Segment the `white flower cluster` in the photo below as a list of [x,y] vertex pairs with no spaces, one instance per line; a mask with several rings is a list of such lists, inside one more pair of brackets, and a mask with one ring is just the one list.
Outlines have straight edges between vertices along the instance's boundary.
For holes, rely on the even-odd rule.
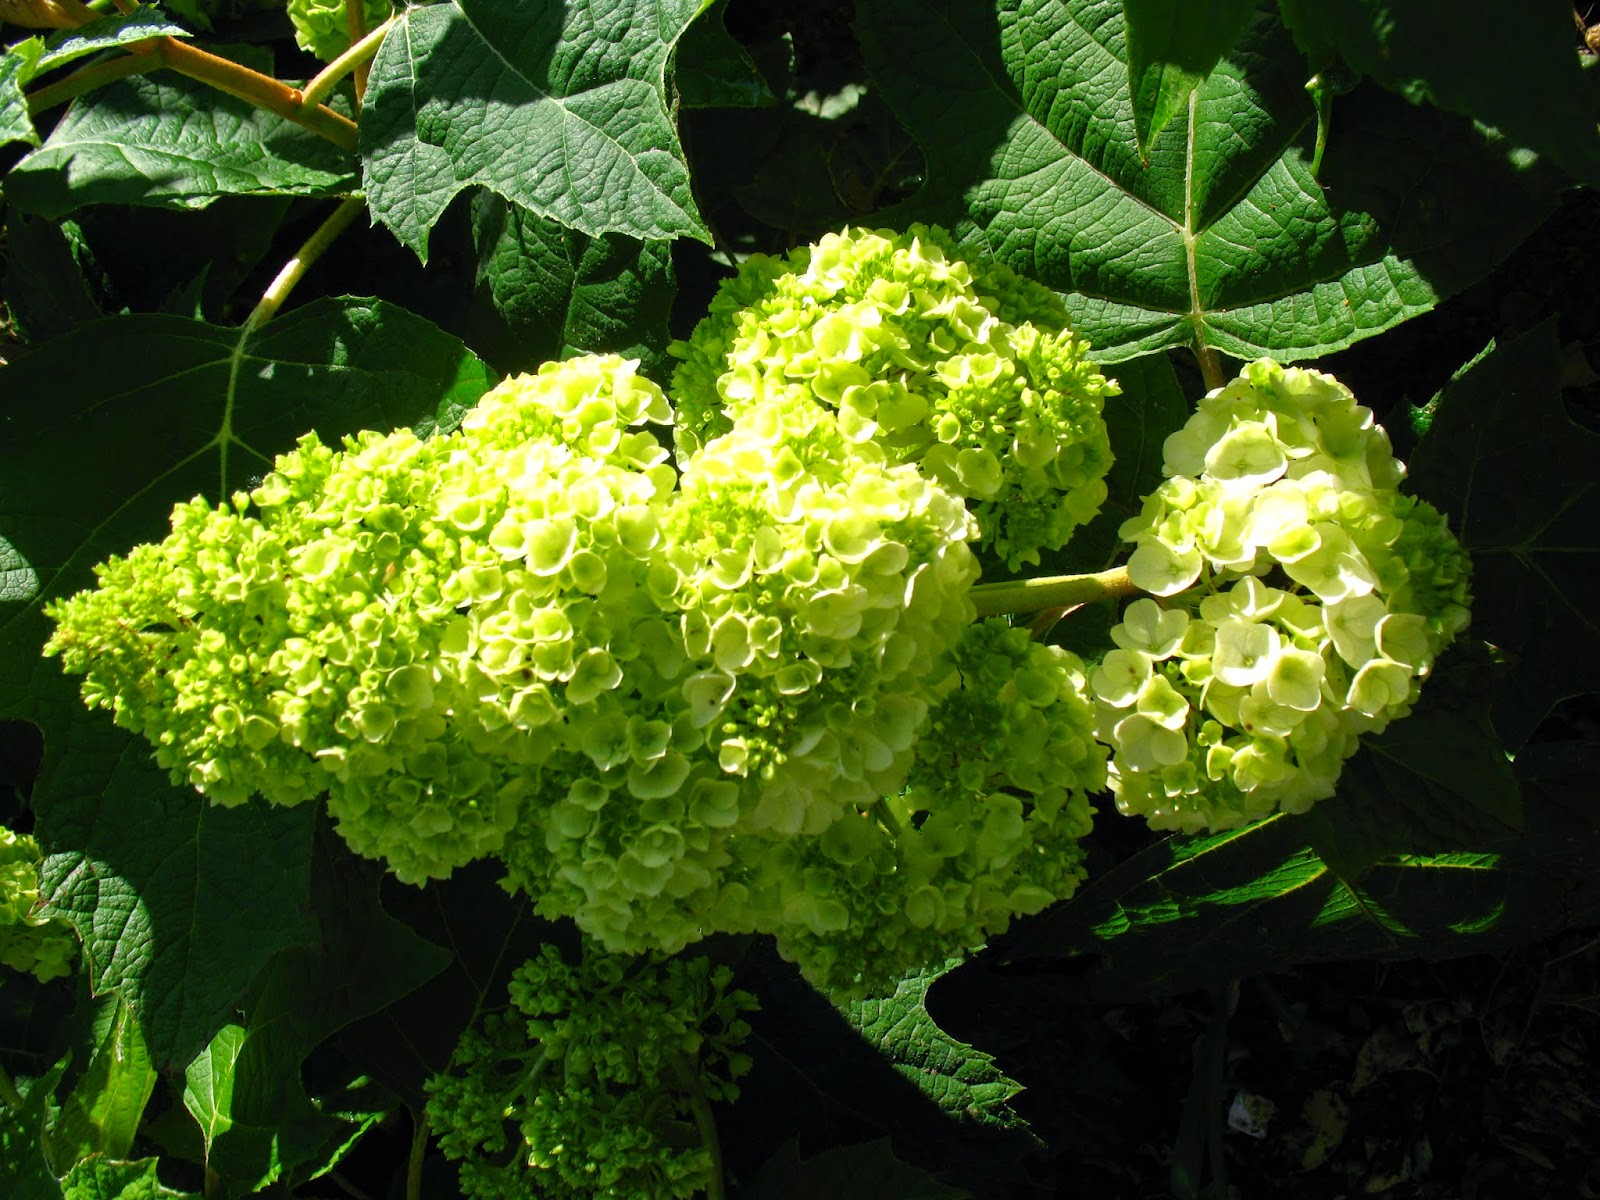
[[1128,565],[1134,584],[1152,596],[1130,604],[1111,636],[1116,644],[1089,678],[1098,713],[1098,735],[1115,748],[1109,775],[1119,808],[1160,828],[1192,831],[1235,827],[1279,810],[1298,813],[1331,793],[1361,734],[1377,731],[1409,711],[1436,657],[1468,621],[1469,560],[1434,509],[1395,490],[1405,474],[1374,414],[1329,375],[1260,360],[1202,401],[1196,414],[1164,444],[1166,480],[1120,534],[1136,546]]

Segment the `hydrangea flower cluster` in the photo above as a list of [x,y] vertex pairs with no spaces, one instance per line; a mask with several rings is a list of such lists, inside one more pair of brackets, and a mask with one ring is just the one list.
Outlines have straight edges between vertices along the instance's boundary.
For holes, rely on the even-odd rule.
[[[159,763],[219,803],[237,804],[256,791],[276,804],[295,804],[325,791],[341,832],[358,852],[387,860],[401,879],[416,883],[497,851],[539,784],[537,770],[573,733],[569,712],[586,711],[622,678],[610,646],[649,607],[640,597],[674,474],[662,444],[635,425],[669,416],[663,394],[620,359],[585,359],[508,381],[484,398],[454,433],[424,441],[408,431],[360,434],[336,452],[308,434],[254,490],[214,509],[198,499],[175,510],[171,537],[98,567],[101,586],[52,607],[60,627],[45,650],[85,677],[84,697],[154,743]],[[603,590],[622,598],[612,605],[595,602]]]
[[714,1164],[699,1126],[708,1118],[707,1103],[734,1100],[751,1060],[738,1049],[750,1030],[742,1015],[757,1007],[750,994],[729,989],[732,971],[699,958],[662,963],[591,954],[578,966],[567,965],[552,946],[513,973],[509,1007],[462,1035],[448,1069],[428,1082],[428,1119],[446,1155],[459,1161],[462,1193],[477,1200],[526,1200],[530,1197],[635,1200],[685,1198],[705,1192]]
[[[296,32],[296,41],[300,47],[325,62],[331,62],[351,46],[350,33],[344,0],[287,0],[287,11]],[[392,12],[391,0],[363,0],[365,28],[370,31],[389,18]]]
[[503,849],[511,880],[535,896],[544,915],[575,915],[581,928],[614,950],[677,949],[713,930],[756,929],[753,879],[776,841],[820,835],[831,823],[901,784],[929,704],[923,678],[974,616],[967,590],[976,574],[969,517],[960,502],[910,468],[854,459],[828,413],[811,404],[753,414],[689,459],[643,579],[628,595],[649,607],[611,629],[619,683],[583,714],[565,714],[569,750],[546,763],[542,804],[524,818]]
[[1372,413],[1329,375],[1260,360],[1202,401],[1195,415],[1164,444],[1166,480],[1120,534],[1135,546],[1127,567],[1135,585],[1154,596],[1132,602],[1112,634],[1116,646],[1090,676],[1101,737],[1115,747],[1109,776],[1121,811],[1144,815],[1155,828],[1191,830],[1232,828],[1279,810],[1298,813],[1329,794],[1359,738],[1408,713],[1437,655],[1468,623],[1470,561],[1435,509],[1396,490],[1405,473]]
[[[1017,634],[956,650],[973,623],[974,519],[959,499],[913,466],[856,451],[836,413],[800,394],[745,411],[676,469],[647,424],[671,419],[663,393],[620,358],[584,357],[501,383],[448,435],[357,434],[336,451],[309,435],[252,490],[214,508],[199,500],[177,507],[171,537],[100,566],[100,588],[50,606],[59,626],[47,649],[84,678],[84,697],[151,741],[173,777],[228,805],[254,794],[290,805],[323,794],[346,842],[413,883],[443,877],[473,859],[496,856],[545,917],[569,917],[612,952],[674,951],[715,931],[772,933],[811,978],[843,989],[965,946],[1076,885],[1075,857],[1047,864],[1036,847],[1084,826],[1085,790],[1101,786],[1072,664]],[[959,781],[931,776],[917,749],[976,678],[1010,698],[984,700],[992,766],[973,758]],[[839,921],[877,921],[913,895],[909,933],[845,931]],[[858,878],[847,912],[830,897],[841,862]],[[858,865],[861,828],[881,843],[875,880]],[[1055,737],[1063,774],[1028,767]],[[849,937],[874,964],[844,963]],[[986,733],[971,727],[968,757],[980,754]]]
[[674,376],[678,455],[685,460],[747,412],[802,396],[836,413],[841,431],[861,455],[875,451],[895,463],[909,463],[965,501],[979,522],[981,541],[1013,570],[1060,546],[1104,504],[1111,453],[1101,410],[1104,397],[1119,392],[1087,359],[1087,345],[1067,330],[1064,309],[1054,293],[998,264],[979,266],[962,260],[952,239],[939,229],[915,226],[903,234],[852,228],[791,252],[785,260],[753,255],[722,288],[689,341],[671,347],[682,361]]
[[33,975],[43,983],[69,974],[77,948],[77,941],[69,924],[61,919],[39,916],[36,911],[41,901],[39,874],[41,851],[35,839],[0,826],[0,964]]
[[1014,916],[1031,914],[1072,893],[1085,875],[1080,840],[1092,827],[1090,794],[1105,790],[1107,752],[1093,739],[1093,710],[1086,698],[1083,663],[1067,650],[1031,641],[1026,630],[994,618],[972,625],[942,667],[946,690],[924,730],[905,787],[871,807],[834,822],[820,838],[776,848],[765,869],[773,879],[758,926],[775,931],[780,952],[800,964],[810,981],[834,995],[878,994],[891,989],[906,970],[981,944],[1007,929]]
[[[674,952],[715,932],[767,933],[816,985],[843,999],[891,985],[906,969],[971,947],[1077,888],[1091,794],[1109,785],[1120,808],[1165,829],[1225,828],[1326,797],[1358,738],[1408,711],[1437,654],[1467,622],[1468,561],[1436,511],[1396,490],[1404,474],[1371,414],[1331,377],[1261,361],[1209,397],[1165,446],[1167,479],[1121,533],[1135,545],[1126,573],[1139,590],[1095,670],[997,619],[975,624],[976,542],[1016,566],[1058,546],[1101,504],[1109,455],[1100,403],[1116,389],[1092,369],[1051,293],[1001,268],[967,264],[942,232],[916,227],[903,236],[852,230],[780,259],[750,259],[679,354],[675,402],[618,356],[575,358],[500,383],[448,434],[361,433],[333,449],[310,434],[247,494],[177,506],[169,538],[97,567],[100,587],[47,607],[59,626],[45,649],[83,677],[84,699],[152,742],[161,765],[217,802],[297,804],[323,794],[347,843],[417,884],[491,856],[545,917],[570,919],[611,953]],[[656,432],[675,422],[675,454]]]

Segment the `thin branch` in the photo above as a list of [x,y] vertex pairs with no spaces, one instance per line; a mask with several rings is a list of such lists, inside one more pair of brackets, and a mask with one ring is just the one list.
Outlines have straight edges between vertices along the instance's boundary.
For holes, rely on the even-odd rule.
[[291,257],[266,289],[260,301],[245,322],[244,329],[252,332],[271,319],[311,267],[365,206],[364,198],[355,197],[344,200]]
[[351,46],[331,62],[302,89],[302,107],[312,110],[331,94],[339,80],[374,57],[388,31],[398,18],[391,17]]
[[301,106],[301,91],[273,78],[174,39],[164,38],[152,39],[166,66],[304,127],[353,153],[357,146],[357,127],[355,122],[323,106],[307,110]]
[[1204,383],[1208,391],[1224,387],[1227,381],[1220,353],[1212,346],[1202,346],[1196,350],[1196,355]]
[[707,1096],[694,1069],[680,1055],[673,1055],[668,1059],[670,1067],[690,1105],[690,1110],[700,1139],[710,1158],[710,1176],[706,1186],[706,1200],[726,1200],[723,1157],[715,1121]]
[[405,1194],[406,1200],[422,1200],[423,1170],[429,1133],[428,1123],[425,1114],[413,1113],[414,1129],[407,1164],[406,1187]]
[[1011,613],[1030,613],[1094,602],[1098,600],[1142,594],[1142,590],[1134,584],[1125,567],[1118,567],[1100,573],[1035,578],[1002,583],[980,584],[972,588],[971,595],[980,617]]
[[158,53],[145,52],[129,54],[87,66],[29,94],[27,98],[29,115],[36,115],[94,89],[119,79],[156,70],[164,65]]

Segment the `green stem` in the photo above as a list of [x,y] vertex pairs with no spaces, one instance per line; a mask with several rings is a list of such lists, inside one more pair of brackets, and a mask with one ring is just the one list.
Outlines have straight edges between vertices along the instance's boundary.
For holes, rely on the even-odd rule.
[[29,94],[27,98],[29,115],[36,115],[96,88],[122,78],[155,70],[163,65],[159,55],[148,53],[136,53],[115,58],[83,68]]
[[1223,387],[1227,381],[1220,354],[1213,346],[1202,346],[1195,350],[1205,387],[1209,391]]
[[31,112],[38,112],[113,79],[166,67],[298,124],[354,154],[358,143],[358,126],[350,119],[320,104],[303,105],[300,90],[229,60],[169,37],[155,37],[132,44],[128,56],[91,66],[34,93],[29,102]]
[[1132,581],[1125,566],[1094,574],[1042,577],[1009,582],[977,585],[970,592],[980,617],[1011,613],[1031,613],[1054,608],[1063,608],[1110,598],[1138,595],[1142,592]]
[[0,1102],[7,1108],[13,1111],[19,1111],[24,1105],[24,1099],[5,1070],[0,1067]]
[[353,153],[357,146],[357,126],[353,121],[325,107],[304,110],[300,103],[300,91],[278,80],[171,38],[153,39],[165,64],[172,69],[300,125]]
[[723,1158],[713,1113],[697,1074],[681,1056],[673,1055],[669,1060],[671,1069],[689,1102],[692,1116],[698,1133],[711,1161],[711,1170],[706,1189],[706,1200],[726,1200]]
[[302,107],[307,110],[314,109],[328,97],[341,79],[375,56],[385,36],[397,18],[390,17],[331,62],[302,89]]
[[880,798],[874,804],[872,812],[877,818],[879,822],[891,835],[897,839],[903,838],[906,832],[904,824],[889,806],[887,798]]
[[271,319],[309,269],[365,206],[365,198],[353,197],[343,201],[288,261],[265,291],[260,301],[245,322],[245,330],[253,331]]
[[414,1130],[408,1157],[405,1194],[406,1200],[422,1200],[423,1169],[429,1132],[426,1115],[414,1113]]

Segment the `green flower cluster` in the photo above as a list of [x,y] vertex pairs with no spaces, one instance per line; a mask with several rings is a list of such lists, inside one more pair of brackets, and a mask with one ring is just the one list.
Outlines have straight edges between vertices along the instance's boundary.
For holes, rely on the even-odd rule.
[[540,793],[502,849],[511,880],[535,896],[545,916],[570,915],[611,950],[677,949],[711,932],[760,929],[762,881],[773,843],[820,835],[831,823],[901,785],[929,705],[924,677],[974,616],[967,592],[977,570],[966,544],[972,525],[961,503],[911,469],[854,459],[829,413],[809,404],[754,413],[689,459],[638,581],[599,596],[598,612],[624,603],[627,619],[610,622],[611,688],[583,710],[563,712],[564,751],[546,762]]
[[[346,0],[287,0],[287,11],[296,32],[296,40],[300,47],[325,62],[331,62],[351,46]],[[363,0],[365,30],[370,31],[389,18],[392,12],[391,0]]]
[[[100,587],[49,607],[59,626],[46,649],[84,679],[84,699],[150,740],[172,777],[227,805],[257,793],[281,805],[323,794],[346,842],[416,883],[480,858],[496,856],[545,917],[571,917],[610,951],[674,951],[715,931],[768,933],[819,984],[857,992],[929,957],[947,956],[1075,886],[1086,791],[1102,785],[1076,663],[999,626],[973,627],[974,520],[960,500],[915,467],[856,450],[837,413],[798,393],[746,410],[675,468],[645,423],[671,420],[663,392],[615,356],[555,363],[496,387],[447,435],[357,434],[336,451],[309,434],[251,491],[214,508],[198,500],[177,507],[170,537],[99,566]],[[962,774],[945,778],[918,757],[946,725],[963,731]],[[844,871],[853,897],[835,900]]]
[[1158,598],[1132,602],[1111,635],[1117,646],[1090,676],[1101,737],[1115,748],[1109,775],[1121,811],[1144,815],[1154,827],[1193,831],[1232,828],[1276,811],[1299,812],[1328,795],[1359,738],[1408,713],[1437,655],[1468,622],[1470,561],[1433,508],[1396,490],[1405,472],[1373,415],[1331,376],[1260,360],[1202,401],[1194,417],[1164,444],[1166,480],[1120,534],[1136,546],[1127,567],[1135,585]]
[[721,290],[689,341],[670,348],[682,361],[674,377],[678,455],[685,461],[745,413],[803,398],[836,413],[841,433],[864,456],[875,453],[894,463],[918,465],[924,475],[965,500],[979,523],[982,543],[1015,570],[1060,546],[1104,504],[1111,454],[1102,412],[1103,398],[1119,391],[1087,359],[1087,345],[1067,330],[1064,310],[1055,294],[997,264],[977,266],[961,259],[952,238],[940,230],[915,225],[904,234],[853,229],[792,251],[785,260],[754,255]]
[[39,916],[36,912],[41,900],[39,885],[40,849],[35,839],[0,826],[0,964],[33,975],[43,983],[69,974],[77,948],[77,941],[69,924],[59,919]]
[[708,1104],[737,1098],[736,1081],[751,1065],[739,1048],[750,1028],[741,1015],[757,1007],[749,993],[729,990],[732,971],[701,958],[665,962],[590,954],[580,966],[569,965],[549,945],[512,975],[509,1008],[462,1035],[448,1069],[428,1082],[427,1116],[446,1156],[460,1161],[461,1191],[477,1200],[526,1200],[530,1197],[631,1200],[672,1200],[705,1192],[715,1165],[707,1141],[714,1135]]
[[662,510],[675,484],[664,446],[633,425],[669,417],[663,394],[620,359],[585,359],[508,381],[485,397],[452,434],[424,440],[407,431],[360,434],[336,452],[308,434],[256,488],[214,509],[198,499],[174,510],[172,536],[97,567],[101,586],[50,607],[60,627],[45,649],[84,676],[83,697],[155,744],[158,763],[220,804],[237,804],[255,791],[277,804],[295,804],[325,791],[341,832],[358,852],[387,860],[402,880],[419,882],[496,851],[540,786],[539,765],[584,735],[599,698],[622,680],[610,646],[653,606],[641,598]]
[[766,892],[764,922],[776,932],[780,953],[799,963],[812,983],[835,995],[881,994],[909,969],[984,943],[1006,929],[1014,916],[1035,913],[1073,892],[1085,874],[1080,840],[1092,827],[1090,794],[1106,788],[1106,752],[1093,738],[1094,713],[1085,696],[1083,664],[1067,650],[1030,641],[1027,631],[993,618],[970,626],[958,647],[941,663],[945,691],[916,743],[916,757],[903,788],[869,809],[836,820],[819,838],[777,847],[764,868],[775,884]]

